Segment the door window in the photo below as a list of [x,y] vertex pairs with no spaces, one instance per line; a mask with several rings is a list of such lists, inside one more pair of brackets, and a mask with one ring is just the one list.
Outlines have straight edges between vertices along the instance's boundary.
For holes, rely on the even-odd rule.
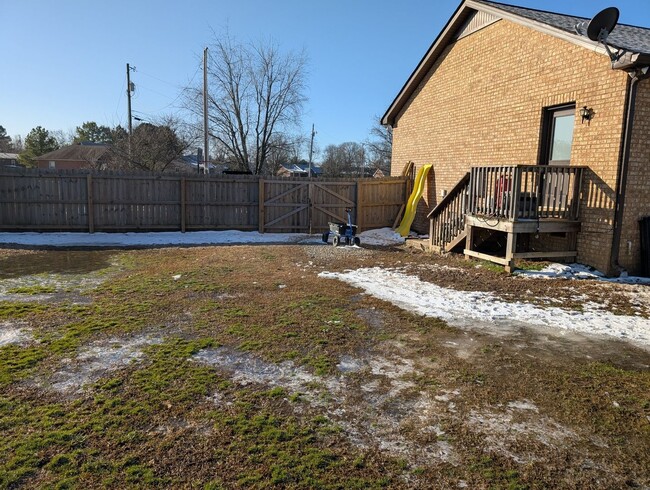
[[542,140],[543,147],[542,156],[540,163],[544,165],[569,165],[573,138],[573,133],[575,118],[575,105],[551,109],[547,109],[545,113],[544,136]]

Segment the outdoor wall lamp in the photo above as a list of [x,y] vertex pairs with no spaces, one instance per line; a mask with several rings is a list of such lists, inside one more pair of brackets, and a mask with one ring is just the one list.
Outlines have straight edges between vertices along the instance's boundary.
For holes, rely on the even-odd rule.
[[584,108],[580,109],[581,123],[585,123],[585,120],[589,122],[592,118],[594,114],[594,113],[593,109],[586,107],[588,106],[584,106],[582,107]]

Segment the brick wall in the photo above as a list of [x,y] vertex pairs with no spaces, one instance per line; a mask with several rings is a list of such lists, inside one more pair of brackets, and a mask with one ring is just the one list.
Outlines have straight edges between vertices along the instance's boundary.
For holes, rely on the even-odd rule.
[[623,225],[619,255],[619,264],[633,274],[641,273],[640,242],[640,231],[638,222],[640,218],[650,216],[650,202],[648,195],[650,188],[650,146],[648,142],[650,135],[650,78],[638,83],[630,154],[623,221]]
[[578,260],[607,272],[612,234],[614,193],[625,103],[627,74],[611,69],[608,58],[584,48],[505,20],[501,20],[448,46],[397,117],[394,130],[392,175],[398,175],[409,159],[419,166],[433,163],[423,203],[420,207],[414,227],[419,231],[428,231],[426,214],[440,199],[443,191],[449,191],[471,166],[503,164],[538,164],[543,108],[575,101],[577,109],[586,105],[596,112],[591,122],[582,124],[577,110],[571,159],[572,164],[590,166],[583,189],[583,201],[581,206],[582,230],[578,239]]

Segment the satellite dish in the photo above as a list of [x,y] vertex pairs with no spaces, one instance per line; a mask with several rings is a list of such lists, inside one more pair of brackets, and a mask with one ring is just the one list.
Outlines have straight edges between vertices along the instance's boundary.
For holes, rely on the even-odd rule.
[[589,23],[587,27],[587,37],[593,41],[604,42],[617,24],[619,17],[619,10],[615,7],[609,7],[596,14]]

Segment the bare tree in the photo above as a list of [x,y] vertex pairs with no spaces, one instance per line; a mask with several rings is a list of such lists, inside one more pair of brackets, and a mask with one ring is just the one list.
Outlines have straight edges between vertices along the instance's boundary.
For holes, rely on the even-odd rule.
[[387,173],[390,171],[392,152],[392,137],[393,131],[391,126],[385,126],[381,124],[381,118],[376,115],[373,119],[373,125],[370,131],[370,138],[365,142],[365,146],[369,149],[370,155],[369,163],[373,168],[382,170]]
[[305,136],[301,135],[291,136],[287,136],[283,134],[277,134],[272,139],[270,143],[270,150],[267,157],[264,173],[275,175],[280,168],[281,165],[289,163],[300,163],[302,152],[307,140]]
[[0,152],[9,152],[13,150],[13,145],[11,137],[7,135],[6,131],[4,127],[0,125]]
[[15,153],[21,153],[24,149],[23,139],[21,135],[17,135],[13,137],[12,147],[12,151]]
[[181,158],[188,149],[194,147],[198,140],[196,133],[192,127],[183,123],[171,116],[165,116],[156,124],[146,122],[139,125],[134,129],[130,139],[126,133],[112,145],[111,150],[113,154],[111,166],[115,168],[142,170],[157,172],[163,172],[173,168],[173,163]]
[[59,147],[64,147],[73,144],[74,140],[74,132],[71,128],[67,130],[54,130],[49,133],[57,140]]
[[[307,62],[304,54],[282,53],[274,43],[241,44],[227,34],[221,38],[216,38],[211,47],[208,66],[209,102],[209,132],[228,153],[240,170],[250,170],[257,174],[267,171],[269,156],[278,149],[279,135],[298,123],[304,102],[305,76]],[[198,116],[201,112],[202,88],[189,89],[188,108]]]
[[325,148],[323,161],[321,166],[324,176],[331,177],[358,176],[363,172],[364,156],[364,149],[361,144],[354,142],[347,142],[339,145],[329,145]]

